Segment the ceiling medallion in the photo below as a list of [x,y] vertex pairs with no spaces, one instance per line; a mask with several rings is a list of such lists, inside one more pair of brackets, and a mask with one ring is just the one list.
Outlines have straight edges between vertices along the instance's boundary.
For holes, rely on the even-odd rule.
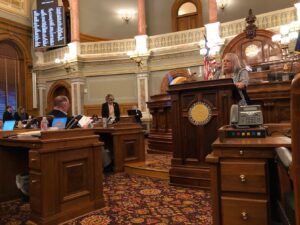
[[212,112],[211,107],[206,103],[202,101],[199,101],[191,105],[188,111],[188,118],[190,122],[194,125],[198,126],[201,125],[205,125],[211,120]]

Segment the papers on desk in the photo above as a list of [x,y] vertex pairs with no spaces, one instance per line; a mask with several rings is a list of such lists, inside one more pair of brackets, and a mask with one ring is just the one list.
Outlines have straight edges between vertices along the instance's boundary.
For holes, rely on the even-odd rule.
[[41,131],[39,130],[35,131],[30,131],[18,133],[16,136],[19,138],[34,137],[40,137],[41,135]]
[[78,122],[78,123],[80,126],[81,127],[85,128],[89,126],[89,125],[92,121],[91,117],[83,116],[82,117]]

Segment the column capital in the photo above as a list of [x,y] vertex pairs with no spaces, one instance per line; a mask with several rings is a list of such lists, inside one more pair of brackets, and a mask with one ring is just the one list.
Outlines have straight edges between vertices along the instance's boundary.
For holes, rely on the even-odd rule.
[[46,83],[44,82],[37,82],[37,88],[40,89],[46,89]]
[[140,79],[145,78],[149,78],[149,73],[145,72],[140,72],[142,73],[137,73],[137,78]]
[[73,78],[70,80],[71,84],[85,84],[86,80],[85,78]]

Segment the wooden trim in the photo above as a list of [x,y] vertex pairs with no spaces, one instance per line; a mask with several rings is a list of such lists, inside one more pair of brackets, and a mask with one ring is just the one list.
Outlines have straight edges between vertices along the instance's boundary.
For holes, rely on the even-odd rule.
[[80,33],[80,42],[94,42],[105,41],[109,41],[113,39],[103,38],[98,37],[85,34]]
[[[223,51],[222,59],[224,57],[226,53],[234,52],[233,51],[233,49],[236,48],[237,45],[241,45],[243,43],[250,41],[249,39],[246,38],[246,33],[244,32],[242,33],[241,33],[232,39],[225,47]],[[263,30],[259,29],[256,32],[256,36],[254,39],[250,40],[253,41],[258,38],[257,37],[261,37],[266,38],[272,40],[272,37],[275,33],[271,31],[267,30]]]
[[[198,28],[203,27],[202,12],[202,8],[201,1],[195,0],[175,0],[172,7],[172,15],[171,13],[172,19],[171,17],[172,23],[172,31],[174,32],[178,31],[177,28],[177,18],[183,16],[177,16],[178,9],[179,9],[182,4],[189,2],[193,3],[196,7],[197,11],[197,27],[194,28],[200,27]],[[193,15],[195,14],[190,14]]]
[[[98,103],[100,104],[86,105],[84,105],[84,115],[89,116],[91,116],[95,114],[101,116],[101,107],[102,103]],[[137,105],[136,101],[135,103],[119,103],[120,110],[120,114],[123,115],[127,115],[127,110],[132,109],[133,106],[137,106]]]
[[32,101],[32,78],[31,74],[32,64],[31,48],[32,38],[32,29],[27,26],[4,18],[0,18],[0,42],[7,42],[16,49],[20,58],[20,78],[22,81],[18,82],[24,85],[18,85],[18,89],[17,96],[18,105],[24,106],[30,114],[34,114],[33,110]]

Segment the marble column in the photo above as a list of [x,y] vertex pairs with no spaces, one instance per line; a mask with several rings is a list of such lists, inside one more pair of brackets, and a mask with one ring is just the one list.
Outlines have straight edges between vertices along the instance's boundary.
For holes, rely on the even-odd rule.
[[71,92],[72,100],[71,98],[72,111],[72,115],[78,115],[83,114],[83,104],[82,106],[84,99],[83,101],[84,95],[84,87],[85,83],[84,79],[80,78],[76,78],[71,80]]
[[38,101],[39,111],[39,115],[41,116],[45,115],[46,112],[45,111],[46,106],[47,108],[46,103],[46,84],[44,83],[39,83],[37,84],[38,94],[37,92],[38,96]]
[[146,72],[139,72],[141,73],[137,73],[137,81],[138,99],[138,108],[142,111],[144,119],[149,117],[149,110],[147,107],[147,106],[146,102],[149,101],[149,74]]
[[70,0],[70,7],[71,25],[71,42],[80,42],[80,38],[79,17],[79,0]]
[[145,7],[145,0],[138,0],[138,35],[145,35],[146,33],[146,24]]
[[217,22],[217,4],[216,0],[209,0],[208,3],[208,9],[209,19],[209,23],[213,23]]

